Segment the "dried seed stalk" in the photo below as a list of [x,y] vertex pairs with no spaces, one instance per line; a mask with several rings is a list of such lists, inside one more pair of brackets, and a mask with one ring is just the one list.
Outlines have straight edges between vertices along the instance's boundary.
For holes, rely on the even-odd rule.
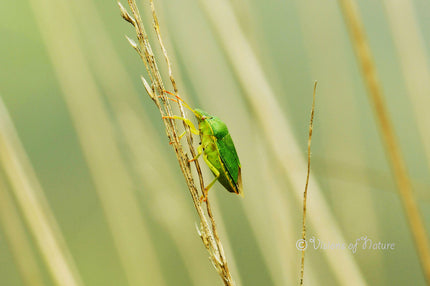
[[[214,217],[210,205],[209,199],[206,200],[206,216],[199,198],[199,193],[193,178],[188,157],[180,141],[174,120],[169,118],[164,118],[163,121],[165,126],[166,134],[170,141],[174,149],[182,172],[184,176],[196,210],[200,220],[200,225],[198,231],[204,245],[209,252],[211,261],[222,279],[225,285],[234,285],[227,263],[227,260],[223,250],[222,244],[218,234]],[[131,12],[131,16],[127,11],[119,2],[122,18],[134,26],[137,35],[138,43],[127,37],[130,44],[138,53],[145,65],[150,83],[147,82],[144,77],[140,77],[148,94],[154,102],[159,110],[161,117],[169,117],[173,115],[170,103],[164,92],[165,88],[156,61],[137,7],[134,0],[128,0]],[[153,20],[153,25],[168,68],[169,76],[175,95],[179,95],[177,86],[173,75],[170,61],[163,43],[153,1],[149,0],[151,5]],[[184,123],[184,127],[186,131],[188,147],[193,158],[196,154],[189,126]],[[202,173],[198,160],[194,160],[199,179],[201,193],[203,194],[204,184]],[[180,112],[180,117],[187,118],[180,100],[177,102]]]

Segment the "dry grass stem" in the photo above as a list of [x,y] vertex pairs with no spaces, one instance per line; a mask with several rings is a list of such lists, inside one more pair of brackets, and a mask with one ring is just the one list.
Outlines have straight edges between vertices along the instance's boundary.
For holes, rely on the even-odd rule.
[[[211,209],[209,199],[206,202],[206,209],[210,222],[209,223],[199,199],[199,194],[193,178],[188,157],[180,141],[174,120],[169,118],[164,118],[163,120],[168,138],[175,151],[181,170],[184,176],[195,207],[200,219],[200,224],[198,231],[201,238],[210,255],[211,260],[223,281],[225,285],[234,285],[227,263],[221,242],[218,235],[214,218]],[[150,82],[150,84],[142,77],[143,84],[149,95],[159,109],[161,117],[168,117],[173,115],[172,109],[169,101],[165,94],[165,88],[156,61],[137,7],[134,0],[129,0],[128,3],[131,10],[131,16],[119,2],[119,5],[122,16],[125,20],[133,25],[137,33],[138,44],[129,39],[130,43],[142,59],[146,68]],[[168,67],[170,80],[176,95],[178,95],[178,90],[173,76],[170,62],[162,40],[153,1],[150,1],[152,11],[154,28]],[[184,124],[187,135],[188,146],[193,158],[196,155],[190,130],[188,126]],[[200,166],[197,160],[194,160],[199,178],[201,193],[204,194],[204,183]],[[178,100],[178,106],[180,111],[181,117],[186,117],[182,104]]]
[[389,159],[400,194],[401,199],[415,242],[417,250],[427,283],[430,283],[430,251],[429,242],[421,216],[414,198],[412,188],[402,156],[396,138],[393,127],[390,121],[383,94],[377,75],[376,70],[358,11],[352,0],[339,0],[346,23],[348,27],[353,45],[356,53],[357,59],[361,67],[362,72],[375,113],[380,129],[386,152]]
[[[311,142],[313,129],[314,113],[315,107],[316,91],[317,83],[315,80],[313,94],[313,99],[311,113],[309,128],[308,146],[307,153],[308,160],[307,163],[307,174],[304,192],[303,195],[303,211],[302,232],[302,241],[305,242],[306,240],[306,212],[307,194],[310,174],[311,158]],[[304,272],[305,252],[306,248],[302,248],[301,257],[301,262],[300,281],[300,285],[304,285]]]

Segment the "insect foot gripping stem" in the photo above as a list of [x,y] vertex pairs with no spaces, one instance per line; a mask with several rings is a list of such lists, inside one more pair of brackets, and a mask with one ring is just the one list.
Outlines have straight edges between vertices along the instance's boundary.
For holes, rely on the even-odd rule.
[[187,161],[190,163],[197,160],[203,152],[204,149],[203,149],[202,145],[199,145],[198,149],[197,147],[197,155],[193,158]]
[[199,157],[201,153],[199,153],[193,158],[188,160],[189,163],[196,161]]
[[208,197],[207,198],[208,193],[205,189],[205,194],[201,196],[199,200],[200,202],[201,203],[206,202]]
[[[176,99],[168,97],[168,99],[169,99],[177,103],[179,102],[176,100]],[[162,98],[163,96],[162,95],[158,95],[158,98]]]

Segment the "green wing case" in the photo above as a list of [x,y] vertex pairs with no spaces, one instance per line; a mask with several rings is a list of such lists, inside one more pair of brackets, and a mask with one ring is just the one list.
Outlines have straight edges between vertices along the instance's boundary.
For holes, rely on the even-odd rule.
[[216,117],[208,114],[198,109],[198,113],[208,117],[199,121],[199,125],[200,135],[203,143],[208,140],[210,142],[216,143],[217,158],[213,158],[213,151],[209,148],[205,149],[209,160],[214,160],[210,161],[220,172],[219,182],[230,192],[233,192],[243,196],[241,173],[241,167],[237,153],[234,144],[227,128],[226,124]]
[[217,146],[220,153],[220,157],[228,172],[230,176],[233,180],[236,185],[238,184],[238,178],[240,170],[241,165],[233,142],[230,134],[226,134],[223,138],[217,140]]

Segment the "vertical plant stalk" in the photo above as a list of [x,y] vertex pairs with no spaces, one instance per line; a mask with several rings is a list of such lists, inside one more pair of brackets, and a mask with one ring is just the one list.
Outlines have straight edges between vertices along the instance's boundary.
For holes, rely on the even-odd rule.
[[[314,113],[315,107],[317,80],[314,84],[313,95],[313,99],[311,113],[309,128],[308,146],[307,153],[307,174],[304,192],[303,195],[303,211],[302,232],[302,242],[306,243],[306,226],[307,194],[310,174],[311,158],[311,142],[313,130]],[[300,285],[304,285],[304,271],[305,253],[306,247],[302,247],[301,260],[300,281]]]
[[[198,227],[198,232],[204,245],[208,251],[213,264],[225,285],[234,285],[227,263],[227,260],[223,250],[222,244],[218,234],[214,217],[210,205],[209,199],[206,200],[206,209],[210,222],[209,223],[200,202],[198,190],[194,181],[191,170],[189,159],[180,141],[175,123],[173,119],[163,117],[170,117],[173,115],[169,100],[166,96],[163,82],[146,32],[138,9],[134,0],[127,0],[132,13],[132,17],[119,2],[122,17],[134,26],[137,36],[138,44],[131,39],[127,37],[130,44],[138,53],[145,65],[151,85],[146,81],[144,77],[141,77],[143,83],[148,94],[159,110],[165,126],[166,134],[175,152],[182,172],[184,176],[196,210],[200,219],[200,227]],[[179,95],[169,59],[163,43],[153,1],[150,0],[152,11],[154,28],[161,48],[168,67],[170,80],[174,90],[175,95]],[[184,123],[187,136],[187,141],[192,157],[195,157],[196,152],[193,146],[193,141],[189,127]],[[201,193],[204,194],[204,183],[201,169],[197,160],[194,160],[199,179]],[[186,117],[182,104],[178,100],[178,106],[180,111],[181,117]]]
[[380,129],[386,152],[389,159],[400,194],[403,205],[415,243],[416,248],[427,283],[430,283],[430,249],[427,236],[423,222],[413,195],[412,187],[407,172],[395,135],[393,126],[390,121],[383,97],[383,93],[379,83],[375,67],[357,8],[351,0],[339,0],[340,5],[347,25],[350,33],[352,43],[354,47],[358,62],[359,62],[368,91]]

